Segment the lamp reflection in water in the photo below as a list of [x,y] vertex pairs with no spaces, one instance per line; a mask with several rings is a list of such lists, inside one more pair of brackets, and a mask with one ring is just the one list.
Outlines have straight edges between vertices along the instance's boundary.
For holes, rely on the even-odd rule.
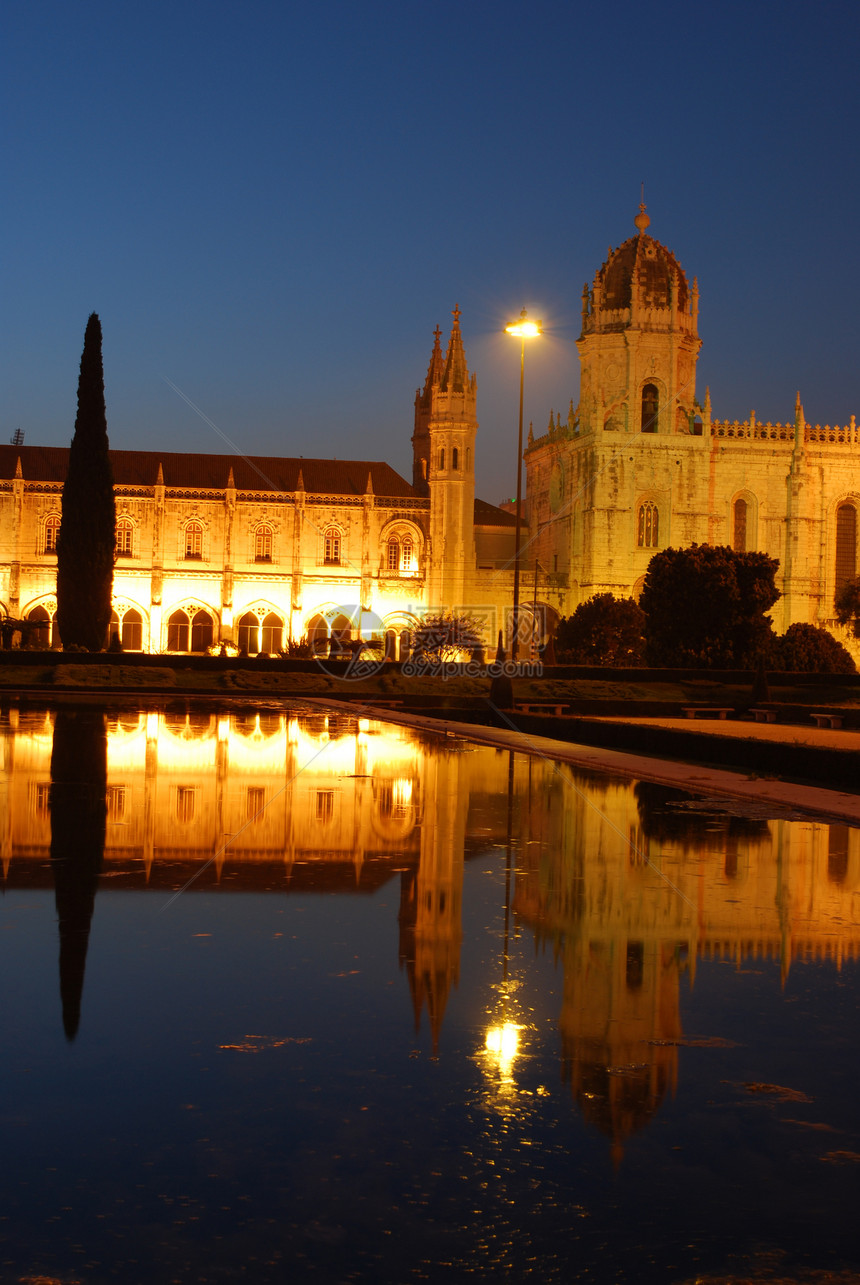
[[518,981],[509,975],[509,959],[513,838],[514,754],[509,750],[504,931],[502,957],[502,980],[495,988],[498,997],[492,1016],[492,1023],[486,1030],[482,1058],[487,1075],[492,1074],[497,1099],[511,1098],[517,1091],[513,1070],[516,1058],[521,1054],[521,1033],[526,1029],[525,1025],[514,1020],[514,997],[519,985]]

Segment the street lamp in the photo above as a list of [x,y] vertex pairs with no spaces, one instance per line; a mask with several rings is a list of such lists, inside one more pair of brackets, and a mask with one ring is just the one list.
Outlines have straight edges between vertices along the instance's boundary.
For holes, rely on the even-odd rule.
[[542,321],[530,321],[527,317],[527,310],[523,308],[519,320],[506,326],[505,332],[521,339],[521,361],[518,436],[516,508],[514,579],[513,604],[513,633],[511,651],[511,660],[516,662],[518,650],[521,512],[522,448],[525,339],[539,337],[542,333]]

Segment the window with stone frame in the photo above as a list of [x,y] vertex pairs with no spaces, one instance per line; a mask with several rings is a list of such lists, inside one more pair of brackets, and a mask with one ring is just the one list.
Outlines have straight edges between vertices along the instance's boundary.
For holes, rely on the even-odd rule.
[[258,527],[255,533],[254,554],[254,558],[255,562],[271,563],[272,559],[273,535],[272,528],[265,524]]
[[396,573],[400,568],[400,544],[399,540],[395,538],[388,539],[387,550],[387,568],[389,572]]
[[185,560],[201,560],[203,555],[203,528],[200,522],[192,521],[185,525]]
[[49,515],[45,520],[43,528],[43,552],[47,554],[56,554],[61,521],[60,517],[56,515]]
[[836,512],[835,588],[837,593],[845,582],[854,579],[857,574],[856,546],[857,540],[857,513],[854,503],[847,502],[839,505]]
[[732,542],[732,550],[738,553],[743,553],[747,551],[748,514],[748,504],[744,498],[740,497],[733,503]]
[[639,506],[637,528],[637,547],[654,548],[659,547],[659,515],[657,507],[652,501],[646,501]]
[[115,549],[117,557],[129,557],[133,556],[134,524],[129,518],[119,518],[116,523],[116,538]]
[[341,565],[341,532],[335,528],[330,528],[325,531],[324,538],[324,563],[327,565]]

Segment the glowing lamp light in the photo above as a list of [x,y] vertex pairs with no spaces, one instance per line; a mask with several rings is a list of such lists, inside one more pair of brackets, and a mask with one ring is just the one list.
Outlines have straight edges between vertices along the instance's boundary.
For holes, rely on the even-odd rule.
[[505,327],[505,332],[521,339],[540,337],[542,334],[542,323],[540,320],[534,321],[528,320],[526,314],[526,310],[523,309],[520,320]]

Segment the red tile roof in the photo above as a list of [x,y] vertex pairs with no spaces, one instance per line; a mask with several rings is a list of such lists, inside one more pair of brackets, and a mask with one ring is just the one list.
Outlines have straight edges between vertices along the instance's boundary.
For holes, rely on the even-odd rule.
[[[292,492],[297,490],[300,469],[305,489],[308,493],[359,496],[365,494],[370,473],[373,493],[383,497],[411,497],[416,495],[412,486],[386,463],[375,461],[352,461],[140,451],[112,450],[111,455],[115,484],[150,487],[155,484],[160,463],[165,486],[172,488],[225,490],[231,468],[237,490]],[[68,448],[0,445],[0,479],[14,478],[18,459],[25,481],[64,482],[67,470]]]

